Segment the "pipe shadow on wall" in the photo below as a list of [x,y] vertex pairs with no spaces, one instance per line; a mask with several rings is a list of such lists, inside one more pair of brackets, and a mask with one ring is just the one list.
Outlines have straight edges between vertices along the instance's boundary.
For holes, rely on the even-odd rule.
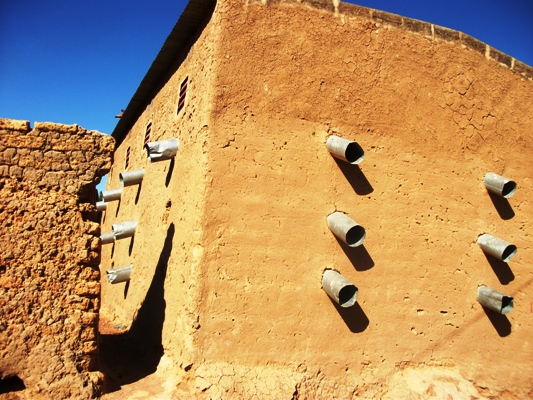
[[341,240],[335,236],[336,239],[342,249],[352,264],[355,269],[359,271],[365,271],[371,269],[375,264],[372,258],[368,252],[363,244],[359,246],[355,247],[351,247],[347,245]]
[[353,165],[341,160],[336,158],[334,159],[342,173],[343,173],[346,179],[350,184],[355,192],[359,195],[367,195],[373,192],[374,190],[372,186],[358,165]]
[[121,200],[119,198],[117,205],[115,216],[116,217],[118,216],[121,204]]
[[352,333],[358,333],[363,332],[367,328],[369,324],[369,320],[365,313],[360,306],[357,301],[353,306],[344,308],[340,306],[336,303],[330,298],[331,303],[333,304],[345,323]]
[[491,266],[495,274],[499,280],[501,284],[506,285],[515,279],[515,275],[514,274],[507,263],[492,256],[486,253],[484,253],[487,260]]
[[166,176],[165,183],[165,187],[169,187],[168,186],[170,183],[174,169],[175,164],[175,160],[173,157],[170,162],[169,168]]
[[508,200],[508,199],[491,192],[487,192],[491,200],[499,215],[503,220],[507,220],[512,219],[515,215],[514,211]]
[[121,386],[137,381],[155,372],[164,352],[162,341],[162,332],[165,315],[166,302],[164,296],[164,284],[166,277],[168,265],[168,261],[172,251],[172,241],[176,230],[172,222],[168,229],[164,244],[151,283],[144,300],[128,332],[120,334],[100,334],[100,343],[99,366],[105,377],[105,392],[109,393],[120,390]]
[[495,329],[500,337],[505,337],[511,334],[512,326],[506,315],[501,314],[486,308],[482,306],[483,310],[492,324]]

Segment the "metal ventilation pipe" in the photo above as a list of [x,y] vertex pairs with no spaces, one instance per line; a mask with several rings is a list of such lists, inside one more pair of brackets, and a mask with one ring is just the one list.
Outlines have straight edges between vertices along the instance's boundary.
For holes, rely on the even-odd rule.
[[115,241],[115,237],[114,232],[105,232],[107,233],[102,233],[100,237],[101,241],[101,244],[105,244],[114,243]]
[[116,188],[118,189],[107,190],[102,192],[102,194],[104,202],[115,201],[121,200],[122,188]]
[[150,162],[154,162],[166,160],[173,158],[176,154],[178,150],[180,144],[178,138],[154,142],[150,142],[145,145],[147,152],[147,156]]
[[327,294],[338,304],[342,307],[346,308],[354,305],[357,299],[358,291],[357,287],[337,272],[333,270],[326,270],[323,275],[322,280],[322,287]]
[[334,212],[327,217],[327,224],[329,228],[335,235],[349,246],[352,247],[356,247],[362,244],[366,236],[366,232],[364,228],[342,212]]
[[326,142],[326,146],[333,156],[337,158],[347,162],[351,164],[358,164],[364,160],[364,151],[358,143],[336,136],[330,136]]
[[477,242],[484,252],[501,260],[507,262],[511,260],[516,254],[517,250],[516,246],[490,234],[483,234],[478,237]]
[[508,296],[495,290],[483,285],[483,286],[478,287],[478,292],[477,299],[480,304],[487,308],[502,314],[507,314],[513,310],[514,306],[514,301],[513,297]]
[[515,182],[504,177],[496,174],[492,172],[488,172],[485,176],[483,180],[484,185],[489,191],[505,198],[509,198],[515,193],[517,186]]
[[112,224],[112,229],[116,240],[122,239],[134,236],[137,224],[137,221],[129,221],[120,223],[114,224]]
[[106,271],[107,278],[110,284],[114,284],[129,281],[132,269],[132,265],[130,264],[131,265],[123,266],[118,268],[112,269]]
[[107,203],[103,201],[100,201],[96,203],[97,212],[98,211],[105,211],[107,208]]
[[120,182],[123,187],[139,184],[142,182],[144,175],[144,168],[139,170],[130,171],[126,172],[122,172],[119,174],[119,178]]

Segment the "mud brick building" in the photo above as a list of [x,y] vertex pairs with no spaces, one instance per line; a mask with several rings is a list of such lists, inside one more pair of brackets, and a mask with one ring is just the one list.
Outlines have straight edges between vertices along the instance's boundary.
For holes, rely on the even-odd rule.
[[0,120],[0,399],[27,399],[91,398],[97,394],[103,375],[97,371],[97,358],[98,346],[97,333],[100,304],[99,264],[100,260],[99,219],[95,208],[96,184],[111,166],[114,141],[111,137],[73,125],[35,123],[32,130],[28,121]]
[[[138,221],[134,237],[103,246],[101,318],[112,333],[115,326],[129,332],[124,337],[142,345],[138,358],[149,357],[150,370],[117,384],[124,386],[150,374],[157,382],[148,394],[203,398],[406,398],[490,398],[496,396],[523,398],[533,395],[532,255],[530,242],[533,177],[533,85],[531,68],[466,34],[392,14],[335,1],[283,1],[191,0],[130,102],[112,136],[118,141],[107,189],[120,188],[120,173],[144,169],[143,184],[124,187],[119,201],[108,202],[101,232],[110,232],[114,223]],[[360,288],[357,305],[343,310],[321,290],[322,273],[334,268]],[[364,245],[351,249],[335,238],[326,225],[326,217],[337,210],[346,213],[367,229]],[[487,258],[475,241],[482,233],[491,233],[517,245],[518,255],[508,264]],[[324,145],[331,134],[355,141],[365,150],[364,162],[351,166],[332,157]],[[515,298],[515,309],[507,317],[487,311],[475,300],[479,285],[486,285]],[[519,187],[509,201],[489,195],[482,182],[487,171],[512,178]],[[150,163],[144,144],[175,138],[181,143],[174,159]],[[132,264],[131,280],[126,284],[109,285],[103,271]]]

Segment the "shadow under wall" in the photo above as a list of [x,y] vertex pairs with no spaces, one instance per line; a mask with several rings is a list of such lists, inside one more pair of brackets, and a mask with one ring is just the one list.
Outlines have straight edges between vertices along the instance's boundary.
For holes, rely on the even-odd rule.
[[107,393],[117,391],[123,385],[135,382],[155,372],[164,352],[162,341],[162,332],[165,315],[166,302],[164,296],[164,284],[166,277],[168,265],[168,261],[172,251],[172,242],[175,231],[174,224],[170,224],[163,247],[154,274],[151,284],[130,328],[128,332],[120,334],[100,334],[99,368],[105,375],[105,386],[104,391]]

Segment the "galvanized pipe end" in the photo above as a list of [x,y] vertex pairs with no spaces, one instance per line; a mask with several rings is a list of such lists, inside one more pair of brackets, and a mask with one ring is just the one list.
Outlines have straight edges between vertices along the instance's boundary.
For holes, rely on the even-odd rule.
[[117,201],[121,199],[122,189],[123,188],[116,188],[118,189],[114,189],[103,191],[102,194],[103,200],[104,202]]
[[497,174],[490,172],[485,175],[483,182],[486,188],[491,192],[499,195],[505,198],[509,198],[515,193],[517,186],[515,182]]
[[150,162],[154,162],[166,160],[174,158],[178,150],[180,144],[178,138],[173,138],[175,139],[171,139],[155,142],[150,142],[145,145],[147,152],[147,156]]
[[118,267],[120,268],[111,269],[106,271],[107,278],[110,284],[114,284],[129,281],[132,269],[132,265],[126,265],[128,266]]
[[119,223],[115,224],[112,224],[112,228],[115,238],[115,240],[118,240],[134,236],[137,224],[137,221],[128,221],[126,222]]
[[514,298],[506,295],[502,293],[483,285],[483,286],[478,287],[478,291],[477,300],[485,307],[492,310],[502,314],[508,314],[513,310],[514,306]]
[[101,244],[105,244],[114,243],[115,241],[115,237],[114,232],[105,232],[107,233],[102,233],[100,237],[101,241]]
[[96,203],[97,212],[98,211],[105,211],[107,208],[107,203],[103,201],[100,201]]
[[333,270],[325,270],[322,279],[322,287],[333,300],[343,308],[349,307],[354,305],[357,299],[358,291],[357,287],[337,272]]
[[119,178],[120,182],[123,187],[139,184],[142,182],[144,175],[144,169],[139,169],[141,170],[136,170],[132,171],[122,172],[119,174]]
[[478,237],[477,242],[484,252],[492,256],[505,262],[509,262],[517,253],[517,247],[514,245],[499,238],[489,234],[483,234]]
[[364,160],[364,151],[360,145],[356,142],[352,141],[333,135],[328,138],[326,142],[326,146],[333,156],[337,158],[347,162],[351,164],[358,164]]
[[342,212],[334,212],[327,217],[327,224],[330,230],[340,239],[350,247],[356,247],[362,245],[366,237],[366,232],[364,228]]

